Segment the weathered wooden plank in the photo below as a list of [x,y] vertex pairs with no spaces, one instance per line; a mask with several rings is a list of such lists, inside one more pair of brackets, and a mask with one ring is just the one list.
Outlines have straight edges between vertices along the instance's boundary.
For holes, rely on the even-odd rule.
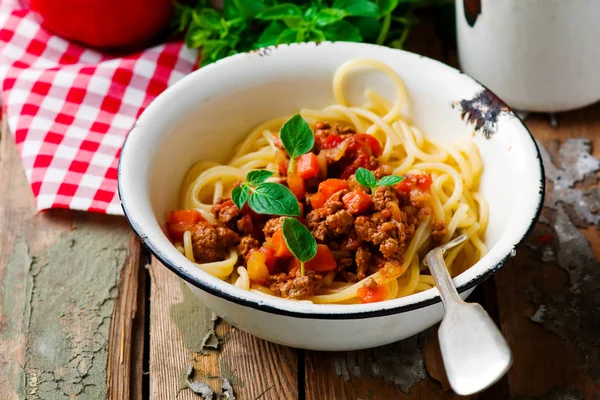
[[225,377],[232,385],[236,399],[255,399],[262,395],[261,399],[298,399],[297,358],[295,350],[263,341],[233,327],[223,321],[214,321],[212,315],[180,280],[154,259],[151,266],[150,357],[150,399],[198,399],[185,381],[190,367],[194,368],[189,380],[195,390],[206,390],[206,385],[219,394]]
[[[593,155],[600,159],[600,104],[585,109],[558,115],[558,128],[551,127],[547,116],[536,115],[529,118],[526,123],[535,137],[554,158],[546,162],[547,182],[546,205],[540,222],[531,236],[526,247],[519,251],[515,260],[501,270],[496,276],[500,316],[504,333],[513,349],[515,360],[509,375],[510,395],[514,397],[559,398],[596,398],[600,392],[600,360],[597,311],[600,307],[600,297],[597,292],[597,283],[600,278],[600,260],[598,252],[600,245],[600,225],[578,215],[583,208],[592,212],[591,217],[598,221],[598,189],[584,189],[590,185],[579,183],[575,189],[560,182],[571,177],[580,178],[585,167],[594,162],[585,149],[577,146],[569,150],[558,146],[554,139],[561,140],[587,138],[593,142]],[[583,180],[592,183],[598,172],[592,172]],[[578,192],[585,194],[581,202],[571,200]]]
[[37,214],[31,191],[27,182],[12,138],[4,125],[0,147],[0,262],[0,391],[3,398],[103,398],[107,396],[107,367],[109,326],[118,290],[119,272],[124,265],[128,254],[128,240],[131,234],[123,219],[58,210]]

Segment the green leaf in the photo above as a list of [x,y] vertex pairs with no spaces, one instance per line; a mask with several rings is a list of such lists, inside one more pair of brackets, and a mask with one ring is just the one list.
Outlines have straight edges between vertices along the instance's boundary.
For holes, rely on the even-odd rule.
[[377,186],[390,186],[398,183],[405,179],[402,176],[390,175],[388,176],[383,177],[377,182]]
[[294,17],[289,17],[283,18],[284,23],[290,28],[296,30],[306,25],[304,18],[300,16],[292,16]]
[[277,183],[269,182],[261,184],[253,190],[249,197],[248,202],[251,209],[257,213],[262,214],[274,215],[297,216],[301,215],[298,201],[289,188]]
[[238,17],[242,14],[242,12],[238,7],[235,0],[223,0],[223,12],[226,18],[228,19],[232,19]]
[[292,159],[308,152],[314,147],[314,135],[308,123],[298,114],[296,114],[283,125],[280,131],[280,138],[285,148]]
[[283,3],[267,8],[263,10],[256,16],[258,19],[269,20],[274,20],[283,19],[287,17],[302,16],[302,11],[297,5],[290,3]]
[[400,1],[398,0],[378,0],[377,3],[379,9],[380,15],[385,15],[390,13],[394,11],[398,5]]
[[213,33],[207,30],[195,30],[189,29],[186,35],[186,45],[190,48],[197,48],[202,47],[207,40],[211,37]]
[[379,16],[379,11],[377,5],[371,1],[365,0],[335,0],[332,7],[344,10],[348,16],[375,17]]
[[309,32],[308,30],[309,40],[317,42],[321,42],[326,40],[325,35],[321,30],[317,29],[311,29]]
[[276,41],[276,45],[293,43],[297,42],[298,38],[298,31],[288,28],[283,31],[278,37]]
[[333,23],[343,19],[347,14],[343,10],[334,8],[324,8],[326,9],[321,9],[315,17],[314,21],[317,26],[325,26]]
[[362,185],[373,190],[373,189],[377,187],[377,181],[373,173],[370,171],[366,169],[361,167],[356,170],[355,176],[357,181]]
[[248,173],[246,178],[250,186],[256,186],[264,182],[275,173],[272,172],[267,170],[253,170]]
[[379,20],[374,18],[360,17],[353,17],[345,20],[358,29],[361,35],[365,41],[374,41],[378,36],[381,29],[381,24]]
[[234,188],[232,192],[232,200],[238,208],[239,209],[241,210],[248,199],[249,195],[249,188],[248,186],[244,184],[244,185],[237,187]]
[[283,236],[287,246],[291,253],[302,263],[307,262],[314,258],[317,252],[317,244],[315,239],[307,228],[297,220],[293,218],[285,218],[283,222],[282,229]]
[[193,12],[193,19],[196,24],[200,27],[206,29],[216,31],[224,29],[221,23],[221,17],[217,11],[211,8],[206,8],[198,12]]
[[257,42],[253,45],[254,49],[264,47],[271,46],[276,44],[278,38],[286,28],[284,24],[277,20],[273,20],[262,33]]
[[334,41],[338,41],[359,42],[363,39],[360,31],[346,20],[341,20],[323,28],[323,32],[327,40]]
[[263,1],[259,0],[233,0],[235,3],[239,11],[249,17],[255,16],[262,11],[265,7]]

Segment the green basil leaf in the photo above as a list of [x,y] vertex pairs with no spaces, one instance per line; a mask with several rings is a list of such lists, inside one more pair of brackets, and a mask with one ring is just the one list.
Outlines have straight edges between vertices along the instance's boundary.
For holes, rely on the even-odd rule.
[[259,0],[234,0],[239,11],[249,17],[255,16],[262,11],[265,7],[263,1]]
[[322,27],[333,23],[343,19],[347,14],[343,10],[335,8],[324,8],[319,11],[314,20],[315,24]]
[[291,29],[288,28],[283,31],[278,37],[276,41],[276,45],[294,43],[298,41],[298,31]]
[[248,182],[251,186],[256,186],[264,182],[275,173],[272,172],[267,170],[253,170],[248,173],[246,178]]
[[370,171],[366,169],[361,167],[356,170],[355,176],[357,181],[362,185],[368,188],[372,189],[376,187],[377,185],[377,181],[373,173]]
[[258,40],[253,46],[256,50],[258,48],[271,46],[276,44],[278,38],[286,28],[284,24],[277,20],[273,20],[262,33]]
[[256,17],[259,19],[268,20],[272,20],[283,19],[287,17],[302,16],[302,11],[297,5],[290,3],[283,3],[262,10]]
[[251,209],[260,214],[277,215],[296,216],[300,216],[300,210],[298,202],[296,198],[290,190],[290,189],[280,184],[271,182],[266,182],[255,188],[249,196],[248,203]]
[[309,40],[317,42],[321,42],[326,40],[324,33],[321,30],[317,29],[310,29],[312,30],[308,31]]
[[205,8],[198,12],[194,11],[192,15],[194,21],[199,27],[210,30],[218,31],[223,29],[221,22],[221,17],[217,11],[211,8]]
[[242,14],[242,12],[238,7],[235,0],[223,0],[223,12],[226,18],[228,19],[232,19],[238,17]]
[[334,41],[338,41],[359,42],[363,39],[360,31],[346,20],[342,20],[327,26],[323,28],[323,32],[327,40]]
[[317,244],[315,239],[307,228],[297,220],[293,218],[285,218],[283,222],[282,229],[283,236],[287,246],[290,251],[300,262],[304,263],[314,258],[317,252]]
[[345,20],[358,29],[361,35],[365,41],[371,42],[376,40],[381,30],[381,24],[379,20],[375,18],[359,17],[353,17]]
[[248,199],[249,195],[249,188],[248,186],[244,184],[244,185],[237,187],[234,188],[232,192],[232,200],[238,208],[239,209],[241,210]]
[[296,30],[304,26],[305,25],[305,21],[303,17],[299,16],[292,16],[294,17],[289,17],[283,18],[284,23],[290,28]]
[[398,0],[378,0],[377,3],[379,9],[380,15],[385,15],[390,13],[394,11],[398,5],[400,1]]
[[377,5],[371,1],[365,0],[335,0],[332,7],[344,10],[348,16],[375,17],[379,16],[379,11]]
[[313,5],[313,6],[308,8],[304,13],[304,17],[306,21],[313,22],[319,12],[319,10],[317,6]]
[[292,159],[308,152],[314,147],[314,136],[309,124],[298,114],[296,114],[283,125],[280,131],[280,138],[285,148]]
[[197,48],[202,47],[207,40],[212,36],[212,32],[205,30],[198,30],[188,29],[185,40],[186,44],[189,48]]
[[394,175],[391,175],[383,177],[377,182],[378,187],[379,186],[390,186],[396,184],[400,182],[405,179],[403,177]]

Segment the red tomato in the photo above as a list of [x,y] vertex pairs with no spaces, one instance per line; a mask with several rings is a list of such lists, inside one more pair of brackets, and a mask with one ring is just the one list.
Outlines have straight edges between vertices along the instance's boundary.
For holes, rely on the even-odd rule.
[[276,273],[276,263],[277,259],[275,250],[272,247],[264,245],[257,250],[254,249],[249,252],[247,256],[247,263],[251,257],[253,252],[257,252],[262,253],[265,257],[264,263],[270,274]]
[[310,152],[301,156],[296,160],[296,164],[297,174],[303,179],[309,179],[318,176],[319,170],[319,164],[317,158],[315,154]]
[[344,139],[340,136],[333,134],[332,134],[324,138],[321,142],[321,148],[324,149],[330,149],[336,147],[344,141]]
[[271,239],[271,243],[275,252],[275,253],[278,258],[283,258],[290,257],[293,255],[288,248],[286,243],[281,229],[278,229],[273,235]]
[[269,271],[266,262],[266,254],[262,252],[253,250],[249,253],[248,258],[246,264],[248,275],[250,280],[256,282],[264,282],[268,279],[269,275]]
[[293,171],[293,172],[288,173],[287,182],[289,188],[299,201],[305,198],[306,189],[304,180],[299,176],[297,172]]
[[328,179],[319,183],[317,194],[316,193],[310,197],[310,201],[313,208],[314,209],[322,207],[329,198],[335,193],[341,190],[349,188],[348,181],[341,179]]
[[198,210],[176,210],[169,213],[167,224],[167,230],[172,241],[182,241],[185,231],[193,229],[195,225],[202,221],[206,222]]
[[[317,252],[314,258],[309,261],[305,263],[305,269],[310,270],[317,272],[325,272],[333,270],[337,267],[334,257],[327,245],[321,244],[317,244]],[[300,263],[295,257],[292,263],[291,268],[299,267]]]
[[382,301],[386,299],[388,295],[388,291],[384,285],[379,284],[374,288],[369,288],[362,286],[357,291],[358,296],[362,303],[370,303]]
[[79,42],[92,47],[105,48],[128,48],[147,45],[168,28],[173,12],[173,0],[30,0],[31,9],[39,13],[43,20],[42,25],[47,29],[67,39]]
[[279,175],[283,177],[286,176],[287,176],[287,172],[289,163],[287,160],[282,160],[281,162],[280,160],[278,167]]
[[347,179],[356,172],[357,169],[361,167],[366,168],[369,163],[369,156],[361,152],[354,160],[351,164],[345,167],[340,177],[343,179]]
[[354,138],[359,141],[361,141],[369,145],[370,148],[374,156],[379,156],[382,154],[383,150],[379,142],[376,138],[371,135],[367,134],[359,133],[354,135]]
[[371,197],[363,191],[359,190],[354,190],[342,196],[342,201],[347,211],[351,214],[362,214],[370,207],[371,203]]
[[400,192],[404,192],[409,193],[412,189],[417,189],[423,192],[428,191],[433,183],[431,175],[424,173],[418,173],[414,174],[410,174],[402,181],[396,185],[395,184],[395,189]]

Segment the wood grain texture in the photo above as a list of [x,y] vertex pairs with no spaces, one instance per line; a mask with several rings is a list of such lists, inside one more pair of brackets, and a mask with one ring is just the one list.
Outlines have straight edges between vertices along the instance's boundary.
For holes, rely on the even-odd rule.
[[0,393],[2,398],[38,399],[43,398],[105,398],[107,394],[108,333],[118,288],[119,274],[128,254],[128,242],[131,232],[122,218],[102,216],[62,210],[38,213],[12,137],[4,125],[0,145],[0,262]]
[[221,377],[226,377],[233,386],[236,398],[241,400],[258,398],[271,400],[286,399],[298,399],[297,362],[296,350],[266,342],[237,329],[222,320],[216,323],[215,332],[220,342],[218,349],[206,349],[202,351],[192,351],[189,347],[197,346],[198,342],[192,336],[198,333],[189,331],[197,324],[199,330],[204,330],[197,321],[205,319],[207,312],[180,279],[154,259],[150,268],[151,285],[150,350],[150,399],[195,399],[199,397],[186,387],[183,377],[188,367],[193,365],[195,372],[191,380],[207,383],[218,394],[222,383]]

